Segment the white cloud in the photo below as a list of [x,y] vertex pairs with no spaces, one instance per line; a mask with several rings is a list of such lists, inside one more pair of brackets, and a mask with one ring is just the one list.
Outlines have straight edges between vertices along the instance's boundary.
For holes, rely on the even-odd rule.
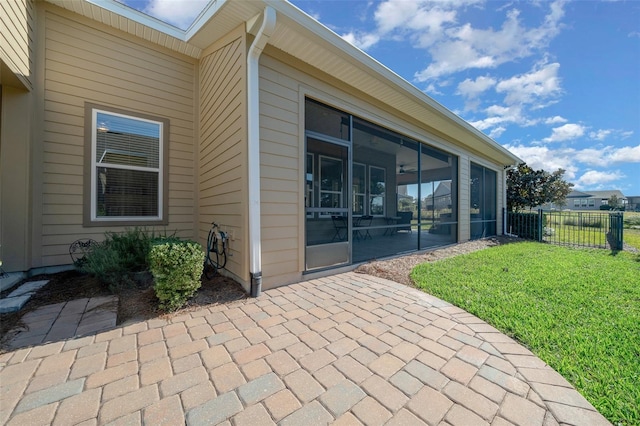
[[569,123],[562,126],[552,129],[552,135],[549,137],[543,139],[544,142],[558,142],[576,139],[584,135],[586,129],[584,126],[577,124]]
[[602,141],[608,137],[612,132],[612,130],[599,130],[597,131],[593,131],[589,133],[589,138],[597,140]]
[[493,105],[483,110],[487,114],[487,118],[468,122],[480,130],[484,131],[496,126],[501,126],[507,124],[516,124],[525,127],[531,126],[537,124],[537,120],[530,119],[524,116],[522,105],[511,105],[507,106]]
[[487,76],[480,76],[473,80],[468,78],[458,84],[456,93],[466,98],[465,103],[465,110],[476,110],[480,104],[479,96],[491,88],[495,86],[496,82],[494,78]]
[[473,80],[468,78],[458,84],[456,93],[469,98],[477,97],[482,93],[496,85],[496,81],[494,78],[487,76],[480,76]]
[[551,40],[560,32],[564,1],[560,0],[549,4],[549,10],[539,27],[527,27],[522,24],[519,10],[512,7],[506,12],[505,20],[500,28],[496,30],[490,27],[486,29],[472,27],[471,23],[459,23],[458,12],[466,8],[483,4],[486,0],[387,0],[380,3],[374,13],[376,28],[368,33],[349,32],[342,37],[363,49],[369,49],[383,39],[400,40],[409,39],[417,49],[425,49],[431,57],[430,66],[414,75],[417,81],[424,82],[457,72],[473,68],[485,69],[494,68],[501,64],[526,57],[546,47]]
[[355,46],[363,50],[367,50],[367,49],[375,44],[379,41],[379,37],[375,34],[371,33],[358,33],[350,32],[341,36],[343,39]]
[[557,124],[566,123],[568,120],[560,116],[555,116],[553,117],[552,117],[545,119],[544,123],[547,124]]
[[630,163],[640,163],[640,145],[634,147],[628,146],[622,147],[608,146],[593,148],[587,148],[579,150],[573,150],[569,149],[568,152],[574,152],[576,161],[584,164],[603,167],[613,164]]
[[356,46],[364,50],[368,49],[384,38],[400,40],[407,38],[412,41],[416,47],[427,48],[443,38],[446,25],[450,25],[456,23],[457,8],[474,3],[480,3],[485,0],[444,0],[436,2],[428,0],[411,1],[401,0],[386,0],[378,5],[374,13],[376,24],[376,29],[368,33],[349,32],[342,37]]
[[587,148],[580,150],[574,151],[576,161],[587,165],[603,167],[607,165],[609,162],[607,158],[607,151],[610,151],[611,146],[604,148]]
[[[467,79],[459,84],[457,93],[466,96],[465,105],[465,110],[476,110],[480,102],[480,94],[494,87],[496,92],[504,95],[504,105],[492,105],[484,110],[488,117],[471,123],[481,130],[488,130],[495,126],[507,124],[516,124],[522,126],[531,126],[537,124],[542,120],[528,118],[527,109],[542,107],[541,101],[556,97],[561,93],[560,80],[558,76],[559,64],[552,64],[538,64],[528,72],[498,81],[489,77],[480,77],[475,80]],[[559,116],[544,120],[546,123],[553,124],[565,123],[567,120]]]
[[619,180],[625,177],[625,175],[619,171],[605,171],[587,170],[575,183],[578,188],[586,186],[597,186],[605,184]]
[[634,147],[627,146],[615,149],[610,153],[609,157],[612,162],[627,163],[640,163],[640,144]]
[[209,2],[209,0],[190,0],[186,1],[164,0],[150,0],[143,10],[144,12],[161,20],[182,29],[187,29],[203,9]]
[[427,47],[433,62],[425,69],[415,74],[416,80],[422,82],[439,78],[445,75],[473,68],[494,68],[504,63],[529,56],[535,52],[546,47],[551,40],[560,32],[560,21],[564,15],[563,6],[564,2],[558,1],[550,4],[550,10],[540,27],[528,28],[524,27],[519,18],[520,12],[516,9],[512,9],[507,12],[505,20],[499,30],[473,28],[469,23],[448,28],[443,31],[439,40],[432,41],[427,45],[418,45],[418,47]]
[[[605,184],[626,177],[618,170],[607,170],[595,171],[593,167],[606,169],[616,164],[631,163],[640,163],[640,144],[634,147],[630,146],[619,148],[613,146],[597,147],[592,147],[578,150],[568,147],[553,148],[544,145],[538,146],[526,146],[521,143],[503,146],[522,159],[534,169],[542,169],[551,172],[561,168],[566,170],[565,179],[576,183],[576,187],[581,187]],[[589,167],[585,173],[581,172],[583,165]]]
[[575,163],[574,151],[570,149],[551,149],[546,146],[526,146],[521,144],[519,145],[505,145],[505,148],[509,150],[522,159],[531,167],[536,170],[541,169],[552,172],[560,168],[565,169],[565,179],[571,181],[574,179],[579,169]]
[[558,76],[558,71],[561,66],[557,63],[541,65],[536,66],[531,72],[515,76],[497,83],[496,88],[497,93],[506,93],[504,101],[507,105],[516,104],[529,104],[541,99],[545,99],[556,96],[561,92],[560,84],[560,80]]
[[502,126],[500,126],[493,129],[492,130],[489,135],[489,137],[491,137],[493,139],[500,137],[506,130],[506,128]]
[[413,33],[413,37],[418,40],[421,47],[426,47],[440,38],[445,24],[455,22],[456,18],[455,8],[460,6],[460,2],[451,2],[443,1],[438,4],[426,1],[388,0],[380,4],[374,15],[378,26],[378,31],[382,34],[387,34],[396,31]]

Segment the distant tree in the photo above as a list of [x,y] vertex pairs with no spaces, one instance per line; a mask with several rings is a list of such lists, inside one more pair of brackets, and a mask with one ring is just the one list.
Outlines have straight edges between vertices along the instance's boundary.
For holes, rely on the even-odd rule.
[[610,209],[613,210],[617,209],[619,206],[619,202],[618,197],[614,194],[612,194],[608,200],[608,204]]
[[534,170],[524,162],[515,168],[507,171],[507,207],[509,211],[518,211],[528,207],[529,209],[547,203],[553,203],[561,205],[565,205],[567,196],[571,190],[573,184],[566,182],[563,178],[565,170],[559,169],[552,173],[547,172],[543,170]]
[[571,191],[574,185],[564,180],[564,176],[565,170],[560,168],[549,175],[546,171],[545,173],[549,176],[544,186],[545,199],[544,203],[550,202],[560,206],[566,206],[566,197]]
[[410,211],[414,213],[415,216],[415,214],[417,209],[417,205],[416,201],[413,196],[400,196],[399,194],[398,199],[398,210],[401,211]]

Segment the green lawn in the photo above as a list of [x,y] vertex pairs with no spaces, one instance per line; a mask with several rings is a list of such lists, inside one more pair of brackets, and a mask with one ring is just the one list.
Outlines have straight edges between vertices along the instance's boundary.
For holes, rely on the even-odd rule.
[[623,232],[623,239],[625,243],[630,245],[634,247],[639,250],[640,250],[640,229],[624,229]]
[[636,212],[625,212],[624,217],[624,223],[623,238],[625,243],[630,245],[640,250],[640,213]]
[[640,424],[640,257],[624,252],[612,255],[610,251],[567,248],[532,242],[521,242],[496,247],[434,263],[419,265],[412,271],[412,279],[425,291],[458,306],[479,317],[519,341],[566,378],[611,422],[626,425]]

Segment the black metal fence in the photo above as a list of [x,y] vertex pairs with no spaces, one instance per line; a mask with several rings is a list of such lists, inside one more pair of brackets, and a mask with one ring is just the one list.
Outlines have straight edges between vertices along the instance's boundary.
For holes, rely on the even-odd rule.
[[507,212],[503,209],[504,219],[504,233],[517,236],[521,238],[561,245],[601,248],[607,248],[613,250],[623,250],[623,214],[619,212],[612,213],[563,211],[546,211],[540,210],[529,212]]

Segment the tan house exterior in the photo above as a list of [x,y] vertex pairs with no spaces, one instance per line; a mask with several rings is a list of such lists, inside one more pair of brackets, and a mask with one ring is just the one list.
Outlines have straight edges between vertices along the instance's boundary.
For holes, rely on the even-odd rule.
[[[394,199],[403,180],[393,156],[407,140],[423,161],[412,186],[419,212],[421,200],[428,196],[425,182],[438,173],[425,165],[439,161],[452,173],[446,182],[454,182],[455,207],[437,217],[431,212],[430,221],[450,221],[448,243],[502,232],[501,208],[505,205],[505,168],[521,160],[401,78],[286,1],[212,0],[188,31],[182,31],[113,1],[67,0],[18,0],[0,3],[0,73],[1,95],[0,128],[0,255],[6,271],[48,272],[70,264],[69,245],[78,238],[102,239],[105,231],[119,232],[130,226],[142,226],[205,242],[211,222],[216,221],[231,237],[227,272],[249,291],[252,286],[274,287],[357,263],[351,233],[341,245],[347,257],[316,269],[309,258],[325,245],[311,247],[309,229],[321,223],[331,227],[330,207],[320,208],[329,191],[315,174],[328,173],[331,149],[311,153],[311,137],[319,148],[334,143],[343,153],[341,181],[346,189],[334,190],[335,208],[349,218],[366,216],[350,207],[358,196],[368,200],[370,211],[377,213],[370,228],[374,237],[394,235],[393,220],[397,213]],[[135,191],[105,202],[114,176],[143,177],[154,189],[150,214],[126,208],[137,199]],[[108,132],[113,143],[115,131],[102,129],[101,116],[121,126],[132,124],[156,133],[139,130],[139,151],[100,148],[101,133]],[[341,114],[349,137],[342,141],[310,130],[311,107]],[[489,205],[491,227],[474,232],[474,220],[483,210],[475,200],[474,177],[478,170],[489,178],[484,181],[494,195],[481,200]],[[372,146],[382,137],[385,154],[367,166],[357,162],[356,137],[366,137]],[[369,183],[377,172],[382,195],[372,189],[356,190],[355,170],[362,168]],[[418,212],[413,228],[437,235],[436,229]],[[144,139],[159,141],[146,149]],[[345,121],[366,123],[358,129]]]

